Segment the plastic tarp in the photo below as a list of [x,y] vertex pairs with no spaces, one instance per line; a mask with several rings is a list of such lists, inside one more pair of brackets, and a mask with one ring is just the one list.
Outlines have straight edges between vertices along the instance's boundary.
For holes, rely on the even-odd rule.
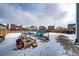
[[34,33],[28,32],[24,32],[23,34],[27,35],[32,34]]
[[41,37],[44,35],[44,32],[36,32],[36,36]]

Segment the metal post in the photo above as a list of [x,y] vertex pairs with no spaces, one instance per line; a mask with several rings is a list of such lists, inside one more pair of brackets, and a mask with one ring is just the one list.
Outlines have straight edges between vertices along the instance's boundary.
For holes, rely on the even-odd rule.
[[76,19],[77,25],[76,30],[77,36],[76,43],[79,43],[79,4],[78,2],[76,6],[77,8],[77,19],[76,17],[77,21]]

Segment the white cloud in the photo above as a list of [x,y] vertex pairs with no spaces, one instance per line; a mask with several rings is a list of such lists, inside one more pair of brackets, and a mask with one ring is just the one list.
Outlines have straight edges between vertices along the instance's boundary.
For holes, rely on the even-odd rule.
[[76,5],[73,3],[66,3],[62,4],[38,4],[33,6],[36,8],[36,9],[30,12],[31,11],[28,11],[22,10],[20,6],[17,7],[16,5],[2,4],[0,4],[0,14],[1,12],[0,18],[4,20],[4,21],[1,21],[0,22],[4,22],[5,21],[6,23],[12,23],[26,25],[46,25],[44,26],[49,25],[53,25],[66,27],[68,25],[66,24],[72,23],[76,23],[76,18],[75,20],[76,16]]
[[76,4],[75,3],[73,4],[71,3],[67,4],[69,3],[65,3],[63,4],[65,5],[61,4],[60,5],[63,11],[67,11],[67,16],[63,19],[61,21],[64,26],[70,23],[76,23]]

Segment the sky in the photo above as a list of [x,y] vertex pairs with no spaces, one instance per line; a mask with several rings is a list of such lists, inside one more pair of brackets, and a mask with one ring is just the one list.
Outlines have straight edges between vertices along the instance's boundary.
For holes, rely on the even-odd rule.
[[29,26],[33,25],[40,26],[48,26],[52,25],[57,26],[67,27],[67,25],[72,23],[76,23],[76,4],[74,3],[15,3],[17,4],[14,3],[10,4],[12,3],[8,4],[7,3],[5,4],[0,4],[0,23],[4,23],[15,24],[20,24],[24,26]]

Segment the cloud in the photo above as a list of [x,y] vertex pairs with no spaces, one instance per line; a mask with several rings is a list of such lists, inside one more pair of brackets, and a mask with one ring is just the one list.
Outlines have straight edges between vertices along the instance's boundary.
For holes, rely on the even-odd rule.
[[68,25],[66,24],[72,23],[76,23],[76,7],[74,3],[69,3],[59,4],[55,3],[49,4],[43,3],[45,4],[22,4],[24,5],[18,4],[0,4],[0,22],[10,23],[11,25],[11,23],[18,24],[27,25],[25,26],[30,25],[44,25],[46,26],[51,25],[62,26],[63,26],[63,27]]

